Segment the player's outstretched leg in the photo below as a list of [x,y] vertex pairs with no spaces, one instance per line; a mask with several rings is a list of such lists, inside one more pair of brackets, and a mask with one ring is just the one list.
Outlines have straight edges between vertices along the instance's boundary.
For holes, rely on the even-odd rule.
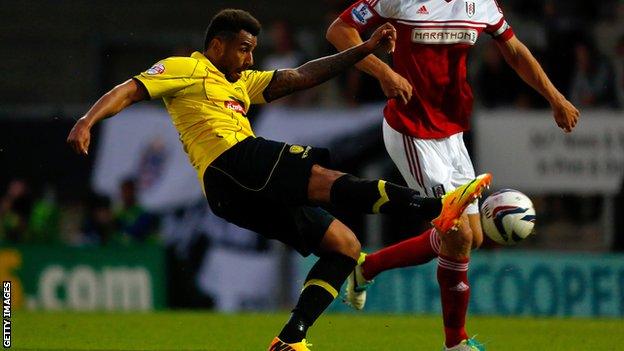
[[372,180],[362,179],[349,174],[342,173],[315,165],[312,170],[310,178],[308,193],[309,200],[316,203],[328,203],[346,211],[362,213],[386,213],[409,216],[418,215],[427,218],[432,218],[440,213],[443,204],[440,199],[421,197],[417,191],[382,180]]
[[306,334],[308,329],[338,295],[342,285],[356,263],[360,253],[360,245],[354,234],[344,224],[334,219],[323,238],[319,250],[319,259],[306,277],[302,292],[290,318],[278,336],[274,338],[269,347],[269,351],[307,351],[309,345],[306,340]]
[[366,301],[366,291],[373,282],[373,279],[380,273],[390,269],[420,265],[428,262],[437,257],[440,249],[440,236],[434,228],[430,228],[419,235],[382,249],[370,254],[362,254],[357,265],[347,279],[346,300],[347,304],[356,309],[360,310],[364,308]]
[[348,304],[357,309],[362,309],[366,301],[366,290],[371,284],[375,276],[384,271],[396,268],[419,265],[426,263],[438,256],[440,249],[440,231],[446,228],[452,229],[457,226],[457,221],[469,204],[476,198],[480,196],[484,188],[490,185],[491,179],[491,174],[484,174],[445,195],[442,201],[443,206],[436,222],[440,224],[440,230],[432,228],[413,238],[408,239],[368,255],[363,256],[356,267],[347,280],[347,290],[346,299]]

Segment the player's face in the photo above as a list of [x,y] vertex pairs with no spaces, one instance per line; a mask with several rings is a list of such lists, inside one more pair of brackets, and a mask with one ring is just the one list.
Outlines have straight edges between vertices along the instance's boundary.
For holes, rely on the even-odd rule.
[[257,44],[257,38],[251,34],[243,30],[241,30],[235,38],[225,42],[224,50],[222,58],[222,63],[223,71],[228,81],[235,82],[240,79],[242,71],[246,70],[253,65],[253,51]]

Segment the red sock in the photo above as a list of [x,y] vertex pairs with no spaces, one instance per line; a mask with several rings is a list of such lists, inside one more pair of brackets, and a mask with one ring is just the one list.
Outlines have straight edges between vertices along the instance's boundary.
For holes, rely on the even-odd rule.
[[437,232],[433,228],[427,230],[420,235],[400,242],[396,244],[380,250],[366,256],[366,259],[362,266],[364,277],[368,280],[372,279],[381,272],[395,268],[418,265],[429,262],[438,255],[440,244],[440,238]]
[[445,343],[447,347],[452,347],[458,344],[463,340],[468,338],[465,328],[465,319],[469,302],[470,290],[468,282],[467,274],[469,259],[456,259],[440,255],[438,259],[437,279],[440,287],[444,326],[446,339]]

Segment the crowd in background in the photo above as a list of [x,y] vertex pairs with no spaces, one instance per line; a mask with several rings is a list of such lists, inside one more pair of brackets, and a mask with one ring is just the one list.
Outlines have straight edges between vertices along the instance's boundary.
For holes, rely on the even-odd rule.
[[56,201],[55,191],[49,186],[38,194],[24,179],[13,179],[8,184],[5,192],[0,199],[0,244],[65,244],[75,246],[131,245],[142,243],[157,242],[159,221],[157,216],[149,213],[137,202],[136,185],[134,179],[126,179],[119,185],[119,203],[112,204],[110,198],[90,192],[79,204],[62,204]]
[[[543,66],[557,87],[581,110],[589,108],[624,108],[624,1],[612,1],[584,4],[535,0],[525,1],[502,1],[506,16],[519,38],[527,45]],[[56,200],[56,193],[61,190],[54,185],[32,185],[27,177],[9,179],[0,186],[0,243],[23,243],[85,245],[126,245],[158,241],[160,216],[147,212],[137,201],[136,186],[133,179],[128,179],[119,184],[119,194],[115,200],[96,194],[86,194],[77,202],[65,203]],[[470,58],[470,80],[473,85],[478,108],[510,107],[518,109],[547,108],[547,102],[521,81],[500,55],[494,41],[482,38]],[[317,28],[302,27],[285,20],[276,20],[265,24],[257,68],[268,70],[284,67],[294,67],[309,59],[335,52],[329,44],[313,39],[318,37]],[[367,103],[384,101],[384,97],[376,81],[355,69],[351,69],[345,74],[314,89],[291,96],[276,103],[302,107],[346,107]],[[600,230],[598,219],[601,215],[601,196],[582,197],[570,196],[534,196],[542,226],[553,226],[568,236],[571,231],[594,234]],[[341,5],[326,14],[324,28],[336,18],[342,5],[346,8],[348,2],[333,2]],[[188,53],[189,49],[176,48],[177,53]]]

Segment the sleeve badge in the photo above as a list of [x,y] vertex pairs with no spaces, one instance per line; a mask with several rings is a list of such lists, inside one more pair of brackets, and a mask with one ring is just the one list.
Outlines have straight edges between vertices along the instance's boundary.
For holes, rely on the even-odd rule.
[[165,70],[165,68],[163,64],[157,63],[147,70],[146,73],[149,75],[155,75],[162,74]]

